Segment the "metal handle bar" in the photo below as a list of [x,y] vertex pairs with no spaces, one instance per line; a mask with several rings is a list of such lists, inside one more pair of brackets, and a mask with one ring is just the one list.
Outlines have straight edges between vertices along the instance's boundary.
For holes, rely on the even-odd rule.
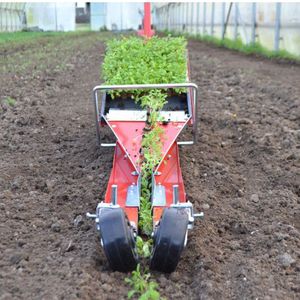
[[144,84],[122,85],[99,85],[94,87],[93,92],[95,108],[96,117],[97,139],[100,145],[99,114],[98,95],[97,91],[120,90],[145,89],[157,89],[180,88],[193,88],[194,103],[193,112],[194,116],[193,129],[193,140],[192,144],[196,142],[197,130],[197,106],[198,86],[193,83],[171,83],[169,84]]
[[169,83],[167,84],[143,84],[123,85],[101,85],[95,86],[93,90],[94,92],[98,90],[112,90],[119,89],[117,90],[123,89],[121,90],[141,89],[152,89],[159,88],[157,89],[174,88],[194,88],[195,90],[199,89],[197,85],[193,83]]

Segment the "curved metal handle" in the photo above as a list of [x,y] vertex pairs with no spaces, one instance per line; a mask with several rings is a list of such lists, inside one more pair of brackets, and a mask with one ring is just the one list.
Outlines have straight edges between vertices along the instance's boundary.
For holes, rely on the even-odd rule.
[[123,85],[101,85],[95,86],[93,90],[94,102],[95,106],[97,135],[98,142],[100,145],[100,140],[99,117],[99,111],[98,96],[97,91],[119,90],[123,90],[144,89],[157,89],[180,88],[193,88],[193,96],[194,101],[193,112],[194,116],[193,121],[193,143],[197,142],[196,141],[197,133],[197,107],[198,87],[196,84],[188,82],[190,83],[179,83],[157,84],[145,84]]

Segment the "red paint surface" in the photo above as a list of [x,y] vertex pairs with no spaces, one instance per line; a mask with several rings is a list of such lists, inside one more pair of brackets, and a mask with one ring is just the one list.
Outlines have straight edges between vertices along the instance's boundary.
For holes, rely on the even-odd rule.
[[[141,145],[142,141],[142,137],[144,133],[143,129],[145,126],[145,121],[108,121],[111,128],[120,143],[124,148],[128,154],[137,170],[139,171],[139,158]],[[162,135],[163,147],[162,157],[164,157],[170,146],[174,141],[182,130],[184,126],[185,122],[171,122],[166,125],[159,125],[163,130],[165,134]]]
[[138,31],[138,35],[143,36],[147,38],[151,38],[155,33],[154,30],[151,29],[151,6],[150,2],[145,2],[144,5],[144,12],[143,25],[143,29]]
[[117,185],[117,204],[124,208],[126,213],[129,220],[135,222],[136,226],[138,223],[138,207],[126,207],[126,202],[127,190],[130,185],[134,183],[135,185],[137,184],[138,176],[132,174],[135,170],[131,162],[128,158],[124,150],[120,145],[119,141],[117,141],[115,151],[113,165],[106,192],[104,201],[107,203],[111,203],[112,185]]
[[[117,139],[115,150],[113,165],[105,196],[105,203],[111,203],[111,185],[118,185],[117,198],[117,202],[125,211],[129,220],[138,225],[138,207],[126,207],[126,200],[128,188],[131,184],[137,184],[138,176],[131,174],[135,171],[140,171],[140,151],[145,124],[145,121],[106,121],[114,133]],[[159,183],[165,187],[166,195],[166,207],[170,206],[173,202],[173,185],[178,185],[179,198],[179,202],[186,202],[186,196],[179,159],[179,149],[176,140],[178,136],[186,124],[185,122],[170,122],[166,125],[158,125],[163,129],[164,133],[162,137],[163,146],[162,155],[162,161],[156,170],[161,174],[155,176],[156,183]],[[153,220],[154,224],[159,220],[163,211],[164,207],[153,207]],[[188,92],[193,115],[194,116],[194,100],[192,89],[189,89]],[[187,123],[189,126],[195,121],[190,118]]]
[[[160,175],[156,175],[155,178],[156,184],[160,184],[165,187],[166,195],[166,206],[169,207],[173,202],[173,185],[178,185],[179,202],[186,202],[186,195],[180,166],[179,157],[179,149],[177,143],[178,142],[174,142],[169,150],[166,155],[163,161],[160,165],[157,171],[158,171]],[[163,208],[158,206],[153,208],[153,223],[157,222],[160,218],[163,210]]]

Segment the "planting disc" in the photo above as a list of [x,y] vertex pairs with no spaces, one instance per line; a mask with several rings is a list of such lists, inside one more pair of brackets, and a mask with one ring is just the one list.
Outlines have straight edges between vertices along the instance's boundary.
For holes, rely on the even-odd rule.
[[169,273],[174,271],[179,261],[180,256],[182,251],[184,247],[187,232],[188,220],[188,215],[186,210],[178,208],[165,208],[158,227],[154,235],[154,245],[150,263],[150,268],[153,270]]
[[138,259],[135,249],[135,242],[132,228],[129,223],[122,208],[105,208],[101,210],[99,219],[100,231],[101,238],[103,245],[104,251],[108,260],[110,266],[113,270],[117,271],[126,272],[134,270],[136,268]]

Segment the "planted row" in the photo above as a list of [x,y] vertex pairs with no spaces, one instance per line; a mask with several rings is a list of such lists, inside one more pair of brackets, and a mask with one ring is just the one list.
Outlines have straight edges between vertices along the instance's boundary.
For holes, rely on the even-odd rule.
[[[174,38],[160,38],[156,37],[146,40],[136,37],[131,37],[119,40],[115,39],[108,42],[107,50],[102,69],[102,75],[107,85],[138,84],[181,83],[186,81],[187,70],[186,51],[186,40],[180,37]],[[137,237],[137,247],[139,255],[146,258],[150,256],[151,248],[153,243],[150,237],[152,230],[151,195],[151,184],[152,174],[155,168],[162,159],[162,153],[164,134],[163,130],[159,125],[159,112],[163,107],[166,102],[167,95],[167,91],[163,90],[130,90],[130,96],[146,110],[148,115],[142,140],[140,161],[142,178],[141,183],[141,192],[139,216],[139,228],[144,235],[149,238]],[[132,277],[125,280],[131,285],[132,289],[128,294],[129,299],[135,295],[139,295],[141,299],[159,299],[160,296],[157,290],[157,284],[150,280],[150,273],[141,274],[139,267],[132,273]],[[128,91],[110,91],[111,97],[120,96],[123,92],[128,93]],[[174,92],[181,93],[183,89],[178,89]]]

